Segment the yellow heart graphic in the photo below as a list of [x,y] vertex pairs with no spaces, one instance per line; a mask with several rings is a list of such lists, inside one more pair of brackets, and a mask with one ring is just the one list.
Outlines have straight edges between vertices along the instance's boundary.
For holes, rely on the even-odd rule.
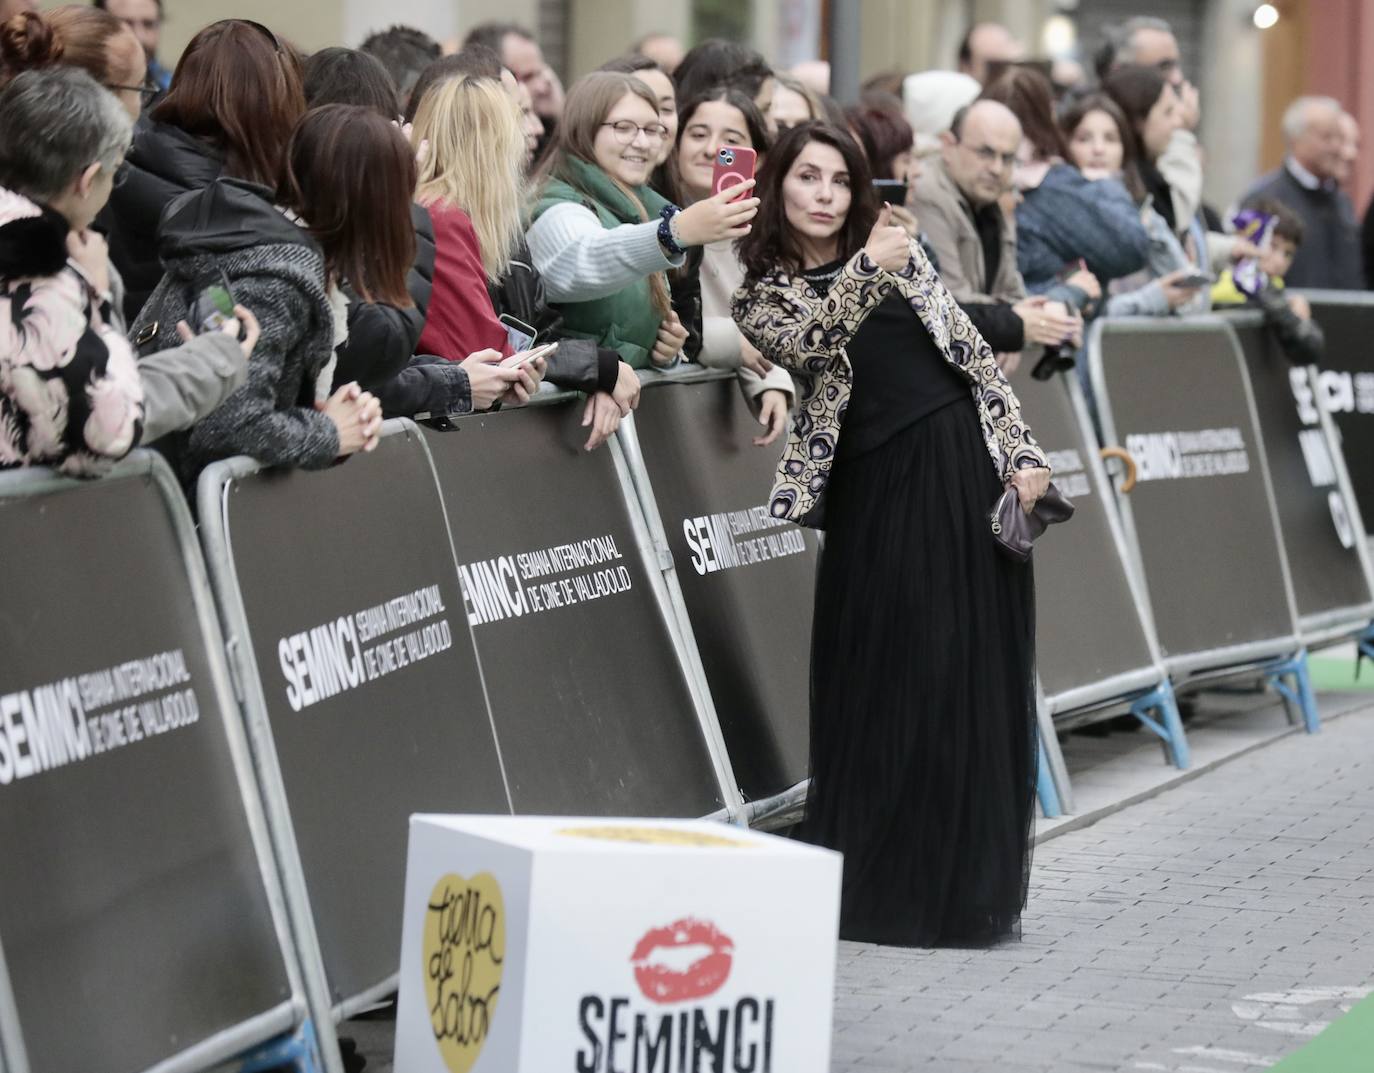
[[488,1037],[503,972],[505,952],[505,909],[500,886],[490,873],[482,873],[469,880],[452,873],[439,878],[428,901],[423,934],[423,958],[424,988],[436,1045],[450,1073],[470,1073]]

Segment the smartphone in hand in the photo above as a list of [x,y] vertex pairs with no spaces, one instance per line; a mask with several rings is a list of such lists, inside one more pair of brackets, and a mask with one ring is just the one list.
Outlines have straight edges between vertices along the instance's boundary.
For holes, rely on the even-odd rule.
[[712,194],[715,195],[732,186],[740,185],[754,178],[757,159],[757,152],[750,148],[728,145],[723,145],[718,151],[713,165]]
[[908,183],[902,180],[890,179],[873,179],[872,184],[881,201],[891,205],[905,206],[908,195]]
[[557,350],[558,344],[556,341],[526,350],[517,352],[504,359],[500,363],[501,368],[518,368],[538,359],[549,356]]

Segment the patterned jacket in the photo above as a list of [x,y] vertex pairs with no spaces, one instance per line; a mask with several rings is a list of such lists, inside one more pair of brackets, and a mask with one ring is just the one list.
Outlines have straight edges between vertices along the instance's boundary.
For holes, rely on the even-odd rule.
[[106,471],[139,442],[144,418],[144,390],[130,344],[114,326],[109,296],[101,296],[66,254],[67,222],[57,214],[7,189],[0,188],[0,468],[49,464],[72,476],[96,476]]
[[824,296],[803,279],[778,270],[736,291],[731,310],[744,335],[771,361],[791,371],[802,392],[770,498],[771,515],[804,524],[819,525],[823,495],[835,455],[852,385],[852,367],[844,348],[867,315],[895,288],[909,303],[948,362],[968,379],[989,454],[1000,480],[1007,483],[1018,469],[1049,466],[1045,455],[1020,417],[1019,403],[988,347],[937,275],[917,243],[913,243],[907,265],[896,274],[881,270],[862,250],[849,260]]

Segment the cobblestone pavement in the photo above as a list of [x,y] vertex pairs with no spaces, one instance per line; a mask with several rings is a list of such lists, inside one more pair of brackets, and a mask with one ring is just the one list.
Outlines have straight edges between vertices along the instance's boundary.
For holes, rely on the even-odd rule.
[[1291,736],[1081,830],[1069,832],[1036,848],[1022,942],[987,951],[918,951],[841,943],[833,1055],[833,1071],[985,1073],[1097,1070],[1133,1073],[1241,1073],[1266,1067],[1295,1049],[1374,987],[1374,709],[1330,721],[1318,736]]

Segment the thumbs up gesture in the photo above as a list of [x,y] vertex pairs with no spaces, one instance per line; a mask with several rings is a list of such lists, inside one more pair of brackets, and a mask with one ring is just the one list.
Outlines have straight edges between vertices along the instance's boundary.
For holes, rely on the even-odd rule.
[[863,248],[870,259],[882,269],[895,273],[905,267],[910,257],[910,239],[905,229],[893,220],[891,206],[885,202]]

